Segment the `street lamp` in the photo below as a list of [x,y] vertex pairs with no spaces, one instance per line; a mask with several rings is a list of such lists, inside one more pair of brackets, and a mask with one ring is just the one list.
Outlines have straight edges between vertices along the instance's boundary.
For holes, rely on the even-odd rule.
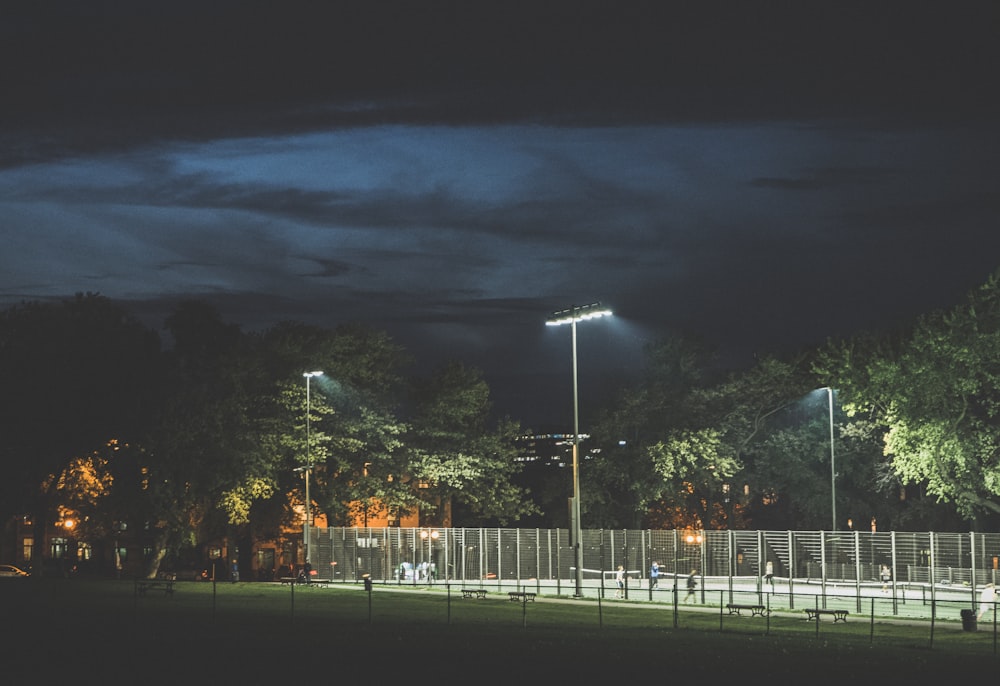
[[424,577],[428,584],[433,583],[436,577],[436,566],[433,555],[433,542],[439,538],[440,534],[438,530],[434,529],[431,530],[421,529],[420,534],[421,538],[427,541],[427,557],[424,568]]
[[568,309],[555,312],[545,323],[549,326],[556,326],[569,323],[571,325],[572,335],[573,410],[574,414],[574,432],[572,457],[573,465],[573,492],[571,532],[571,539],[574,550],[575,574],[575,597],[582,597],[583,593],[582,586],[583,560],[579,473],[579,437],[577,351],[577,339],[576,326],[577,322],[612,315],[612,310],[602,307],[599,302],[583,306],[574,306]]
[[312,469],[312,462],[310,452],[310,430],[311,396],[310,383],[312,378],[324,375],[322,370],[302,373],[306,380],[307,399],[306,412],[306,427],[307,431],[306,450],[306,463],[303,469],[305,481],[305,520],[303,528],[303,550],[306,563],[310,563],[309,546],[309,537],[311,521],[310,473]]
[[836,502],[836,489],[835,482],[836,478],[835,463],[834,440],[833,400],[833,389],[829,387],[824,387],[828,395],[829,419],[830,445],[831,485],[832,525],[832,531],[837,532]]

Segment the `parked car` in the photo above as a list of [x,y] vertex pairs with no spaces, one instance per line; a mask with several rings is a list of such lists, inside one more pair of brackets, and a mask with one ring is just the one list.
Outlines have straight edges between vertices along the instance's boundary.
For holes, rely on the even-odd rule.
[[29,576],[29,573],[13,565],[5,564],[0,564],[0,577],[21,578]]

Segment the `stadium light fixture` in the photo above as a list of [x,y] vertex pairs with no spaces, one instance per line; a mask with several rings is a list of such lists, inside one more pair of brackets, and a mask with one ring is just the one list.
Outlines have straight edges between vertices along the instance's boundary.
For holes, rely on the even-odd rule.
[[583,597],[583,565],[582,530],[580,514],[579,445],[580,432],[579,428],[578,395],[577,335],[576,328],[577,322],[612,315],[612,311],[598,303],[583,306],[576,306],[556,312],[545,322],[547,326],[570,324],[572,332],[573,415],[574,419],[574,430],[572,455],[573,473],[573,496],[571,522],[572,541],[574,549],[575,579],[575,597]]

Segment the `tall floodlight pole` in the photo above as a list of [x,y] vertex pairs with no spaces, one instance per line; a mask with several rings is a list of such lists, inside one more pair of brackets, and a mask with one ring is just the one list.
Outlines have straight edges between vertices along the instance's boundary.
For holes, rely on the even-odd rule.
[[304,468],[305,488],[305,520],[303,528],[303,549],[305,562],[310,562],[309,547],[309,538],[311,523],[310,473],[313,468],[310,451],[310,437],[311,391],[310,386],[311,378],[323,375],[321,370],[302,373],[306,380],[307,399],[306,410],[306,427],[307,431],[306,448],[306,463]]
[[828,395],[829,419],[830,445],[831,485],[832,525],[832,531],[837,531],[836,500],[836,476],[835,463],[834,440],[833,398],[833,389],[829,387],[824,387]]
[[612,310],[602,307],[599,302],[584,306],[574,306],[568,309],[556,312],[546,321],[546,325],[555,326],[570,323],[572,335],[573,412],[574,422],[574,433],[572,454],[573,470],[573,490],[571,536],[574,552],[575,576],[575,597],[583,597],[583,560],[579,468],[579,443],[580,439],[578,401],[577,335],[576,328],[577,322],[612,315]]

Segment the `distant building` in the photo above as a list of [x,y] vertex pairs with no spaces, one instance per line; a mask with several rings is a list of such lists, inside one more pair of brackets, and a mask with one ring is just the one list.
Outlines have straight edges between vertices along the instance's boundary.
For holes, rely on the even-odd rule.
[[[516,442],[518,449],[517,461],[533,467],[572,467],[573,435],[568,433],[545,432],[526,434],[519,437]],[[580,435],[581,446],[589,436],[585,434]]]

